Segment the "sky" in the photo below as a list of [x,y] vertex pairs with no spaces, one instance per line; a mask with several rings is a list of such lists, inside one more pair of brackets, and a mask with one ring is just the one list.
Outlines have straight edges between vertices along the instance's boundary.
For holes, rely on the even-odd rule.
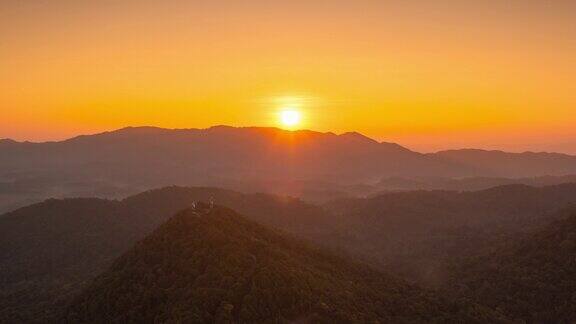
[[205,128],[213,125],[252,126],[280,126],[281,110],[292,109],[302,114],[298,128],[336,132],[358,131],[377,140],[397,143],[423,152],[469,147],[515,151],[556,151],[576,154],[576,1],[498,0],[468,1],[432,0],[294,0],[290,1],[258,0],[135,1],[91,0],[1,0],[0,5],[0,138],[37,141],[57,140],[130,126],[149,125],[170,128]]

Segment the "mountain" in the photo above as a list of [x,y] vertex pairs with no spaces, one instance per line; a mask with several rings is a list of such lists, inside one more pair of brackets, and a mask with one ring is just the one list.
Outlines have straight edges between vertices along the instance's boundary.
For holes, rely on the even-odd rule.
[[0,147],[7,147],[11,145],[17,144],[17,142],[13,140],[9,139],[0,139]]
[[373,263],[407,278],[432,287],[443,285],[450,275],[447,266],[465,256],[475,255],[494,243],[540,227],[556,217],[556,211],[576,204],[576,184],[564,184],[555,186],[533,187],[522,185],[509,185],[476,192],[430,191],[421,191],[389,193],[366,199],[347,199],[335,201],[325,206],[334,214],[339,228],[323,240],[335,247],[340,247]]
[[[117,198],[153,188],[171,185],[222,186],[246,192],[261,191],[321,199],[346,195],[352,185],[373,184],[386,177],[525,177],[576,174],[576,157],[561,154],[533,153],[516,154],[499,152],[471,151],[450,151],[433,154],[422,154],[393,143],[378,142],[357,133],[334,134],[309,131],[289,131],[273,128],[215,126],[207,129],[165,129],[150,127],[127,128],[99,134],[77,137],[59,142],[38,143],[6,141],[0,142],[0,212],[49,198],[61,198],[73,196],[83,196],[105,198]],[[326,189],[325,183],[334,184]]]
[[219,207],[200,206],[178,213],[113,264],[111,268],[96,279],[68,308],[63,318],[65,322],[84,323],[130,322],[139,323],[166,322],[191,323],[398,323],[459,322],[475,323],[505,321],[490,312],[477,306],[450,302],[396,280],[360,264],[338,257],[247,220],[230,209]]
[[149,191],[120,200],[88,199],[53,199],[0,216],[0,322],[32,322],[35,317],[53,315],[117,257],[173,214],[197,201],[208,201],[213,197],[217,203],[233,208],[255,221],[267,226],[280,229],[315,243],[356,256],[380,268],[425,285],[436,287],[444,285],[450,275],[448,266],[466,256],[474,255],[502,239],[526,232],[543,224],[553,218],[553,212],[576,202],[576,185],[564,185],[538,188],[514,185],[477,192],[423,191],[384,194],[373,198],[338,200],[326,205],[327,210],[307,204],[297,199],[261,194],[243,194],[223,189],[171,187]]
[[[207,129],[192,129],[172,130],[149,127],[127,128],[111,132],[87,136],[81,136],[60,142],[30,143],[7,142],[0,146],[0,187],[4,186],[6,190],[0,193],[0,210],[6,210],[49,198],[63,198],[73,196],[117,198],[152,188],[171,185],[219,185],[230,183],[237,184],[232,188],[247,191],[256,186],[256,191],[269,190],[274,193],[291,194],[300,189],[293,184],[300,181],[346,183],[354,183],[378,179],[384,174],[403,175],[417,173],[452,174],[454,167],[436,161],[432,158],[406,149],[396,144],[379,143],[356,133],[348,133],[340,135],[307,131],[288,131],[271,128],[237,128],[218,126]],[[24,188],[24,191],[12,191],[13,187]],[[274,183],[263,188],[259,183]]]
[[215,188],[189,188],[173,186],[144,192],[122,200],[88,199],[51,199],[0,216],[0,323],[33,323],[36,319],[52,318],[98,275],[107,269],[114,260],[178,211],[190,207],[193,202],[215,199],[216,203],[235,209],[248,218],[265,226],[281,230],[317,245],[357,258],[387,272],[435,289],[446,286],[454,277],[453,264],[463,263],[471,256],[480,255],[492,247],[543,227],[560,216],[555,212],[576,203],[576,184],[565,184],[538,188],[521,185],[510,185],[476,192],[426,191],[388,193],[369,198],[336,200],[320,208],[297,199],[265,194],[247,194]]
[[129,248],[126,242],[136,238],[125,228],[121,228],[114,211],[119,203],[97,199],[75,199],[64,202],[52,200],[16,211],[0,219],[0,323],[31,323],[44,316],[48,316],[53,310],[63,306],[82,286],[86,280],[95,276],[103,270],[108,259],[117,255],[118,251]]
[[141,182],[162,181],[172,184],[178,184],[184,181],[211,181],[217,179],[239,179],[245,177],[267,180],[337,179],[342,182],[369,180],[384,174],[455,173],[447,163],[439,163],[432,158],[406,149],[396,144],[380,143],[355,133],[348,133],[341,135],[308,131],[288,131],[271,128],[236,128],[219,126],[206,129],[171,130],[147,127],[126,129],[89,136],[82,136],[61,142],[43,143],[17,143],[4,148],[0,165],[14,171],[51,171],[72,178],[78,177],[78,168],[83,168],[83,173],[101,177],[116,177],[117,181],[136,182],[135,177]]
[[258,222],[306,236],[317,236],[317,232],[330,230],[329,216],[319,208],[308,205],[296,199],[259,194],[246,195],[231,191],[211,188],[192,188],[169,187],[142,193],[120,201],[97,199],[53,199],[14,211],[0,217],[0,323],[32,322],[37,318],[50,317],[95,276],[108,267],[111,262],[176,212],[189,206],[195,201],[208,201],[213,197],[218,203],[235,208]]
[[373,195],[378,192],[391,191],[439,190],[468,191],[477,191],[505,185],[522,184],[532,186],[549,186],[570,183],[576,183],[576,175],[567,175],[563,176],[546,176],[522,178],[483,177],[446,178],[442,177],[389,177],[383,179],[375,185],[367,188],[363,191]]
[[556,220],[547,226],[509,241],[505,241],[491,249],[489,253],[474,257],[455,265],[456,269],[447,290],[459,298],[471,299],[494,308],[497,308],[511,317],[529,323],[572,323],[576,321],[576,208],[562,212],[566,216]]
[[433,155],[437,158],[452,162],[461,163],[481,171],[481,174],[476,174],[476,176],[508,177],[513,178],[531,177],[548,175],[551,176],[558,176],[574,174],[576,157],[566,154],[538,152],[511,153],[499,151],[490,151],[474,149],[466,149],[464,150],[456,150],[442,151]]

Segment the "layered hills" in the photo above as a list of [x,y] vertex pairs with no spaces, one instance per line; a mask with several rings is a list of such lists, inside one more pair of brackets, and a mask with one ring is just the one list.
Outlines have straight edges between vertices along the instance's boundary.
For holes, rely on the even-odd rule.
[[[476,279],[470,277],[470,283],[459,265],[478,270],[469,273],[487,273],[483,262],[477,265],[469,260],[483,257],[487,252],[548,227],[551,222],[563,220],[564,214],[555,211],[568,208],[576,202],[576,186],[571,183],[557,186],[539,187],[511,185],[475,192],[423,191],[388,193],[365,199],[346,199],[334,201],[322,207],[310,205],[298,199],[262,194],[245,194],[233,191],[213,188],[170,187],[149,191],[120,200],[110,200],[89,198],[79,199],[48,200],[0,216],[0,322],[15,323],[30,323],[55,319],[65,308],[119,257],[177,212],[190,207],[194,202],[215,200],[217,204],[230,207],[272,231],[282,231],[320,247],[335,251],[339,258],[355,263],[368,263],[378,272],[390,273],[418,285],[441,290],[457,299],[472,300],[496,308],[500,307],[486,302],[484,295],[445,288],[460,285],[456,279],[462,279],[462,285],[474,290]],[[565,290],[552,280],[548,282],[552,289]],[[527,318],[512,311],[506,311],[513,318]],[[543,306],[546,312],[554,307]],[[489,260],[488,264],[500,264]]]
[[542,153],[529,153],[519,154],[494,151],[466,150],[422,154],[393,143],[379,142],[357,133],[334,134],[309,131],[289,131],[272,128],[218,126],[206,129],[165,129],[150,127],[127,128],[105,133],[76,137],[65,141],[40,143],[18,142],[6,140],[0,143],[0,211],[5,211],[50,197],[84,196],[106,198],[115,198],[162,186],[172,185],[219,186],[246,192],[257,191],[323,199],[340,195],[367,191],[352,186],[374,184],[385,178],[394,177],[509,177],[563,176],[576,173],[576,157],[562,154]]
[[97,199],[53,199],[8,213],[0,217],[0,323],[30,322],[52,316],[101,271],[105,270],[113,260],[179,210],[189,207],[195,201],[215,199],[219,203],[235,208],[258,222],[305,235],[312,235],[315,231],[329,229],[328,216],[320,208],[309,205],[295,199],[259,194],[248,195],[226,190],[210,188],[192,188],[168,187],[163,189],[144,192],[121,201]]
[[326,206],[335,216],[340,227],[328,238],[323,239],[333,246],[338,246],[412,280],[431,286],[442,285],[448,278],[447,266],[463,257],[476,254],[498,241],[505,240],[538,228],[557,218],[557,211],[576,204],[576,184],[565,184],[556,186],[534,187],[522,185],[510,185],[472,192],[440,191],[419,191],[388,193],[365,199],[346,199],[334,201]]

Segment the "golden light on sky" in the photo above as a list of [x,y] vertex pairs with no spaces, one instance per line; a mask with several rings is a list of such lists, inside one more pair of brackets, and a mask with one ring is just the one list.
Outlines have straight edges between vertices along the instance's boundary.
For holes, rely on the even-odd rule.
[[290,107],[287,107],[282,110],[280,114],[280,119],[282,126],[283,126],[289,129],[293,129],[295,128],[300,124],[301,120],[301,112]]
[[313,127],[313,124],[304,124],[303,116],[305,110],[309,110],[314,108],[314,106],[318,104],[312,97],[301,95],[285,95],[272,98],[272,105],[277,108],[277,125],[278,127],[290,130],[302,129],[308,127]]
[[[503,1],[409,0],[405,1],[347,0],[288,1],[262,0],[135,1],[5,0],[0,2],[0,136],[22,140],[52,140],[128,126],[149,125],[172,128],[202,128],[220,124],[236,126],[279,126],[278,111],[288,106],[301,113],[303,118],[296,128],[335,132],[358,131],[379,140],[395,142],[423,151],[464,147],[497,148],[509,150],[550,150],[576,152],[576,1],[513,0]],[[302,106],[279,101],[300,99]]]

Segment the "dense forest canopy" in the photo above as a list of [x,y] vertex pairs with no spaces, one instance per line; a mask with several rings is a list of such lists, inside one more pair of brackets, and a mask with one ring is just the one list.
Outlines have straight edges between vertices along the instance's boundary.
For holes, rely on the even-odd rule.
[[474,192],[438,191],[422,191],[387,193],[364,199],[338,199],[322,206],[314,206],[297,199],[263,194],[248,194],[213,188],[168,187],[141,193],[122,200],[82,199],[49,200],[0,216],[0,322],[15,323],[44,322],[54,320],[101,274],[109,271],[114,261],[176,213],[191,206],[196,202],[215,200],[217,204],[229,207],[271,231],[280,231],[327,250],[345,262],[370,265],[376,272],[410,282],[406,287],[418,286],[439,291],[436,295],[448,302],[460,301],[467,305],[475,304],[490,308],[492,312],[509,318],[530,321],[535,319],[564,320],[570,317],[571,305],[561,302],[533,304],[535,295],[549,296],[548,301],[558,300],[554,296],[571,298],[572,276],[568,269],[572,268],[571,233],[544,235],[560,229],[570,231],[569,215],[576,200],[576,184],[538,187],[512,185]]
[[65,319],[70,322],[129,322],[150,323],[154,322],[215,323],[234,322],[241,323],[298,321],[313,323],[366,323],[370,322],[395,323],[464,322],[470,323],[497,322],[503,319],[482,307],[451,302],[382,274],[362,265],[340,258],[249,221],[229,209],[204,207],[182,211],[169,220],[117,261],[75,300],[65,313]]
[[444,288],[449,293],[460,298],[470,299],[506,313],[509,317],[524,320],[531,323],[571,323],[576,321],[576,209],[561,211],[561,218],[533,232],[520,236],[513,240],[500,242],[482,254],[469,257],[453,265],[452,278]]
[[313,233],[318,227],[310,224],[324,224],[323,229],[327,228],[328,215],[319,208],[304,203],[297,199],[279,197],[261,194],[246,195],[231,191],[212,188],[196,188],[169,187],[132,196],[122,201],[113,201],[98,199],[52,199],[0,216],[0,322],[31,322],[54,313],[96,275],[107,268],[111,262],[176,212],[199,200],[208,201],[212,198],[221,203],[234,208],[262,223],[301,233]]

